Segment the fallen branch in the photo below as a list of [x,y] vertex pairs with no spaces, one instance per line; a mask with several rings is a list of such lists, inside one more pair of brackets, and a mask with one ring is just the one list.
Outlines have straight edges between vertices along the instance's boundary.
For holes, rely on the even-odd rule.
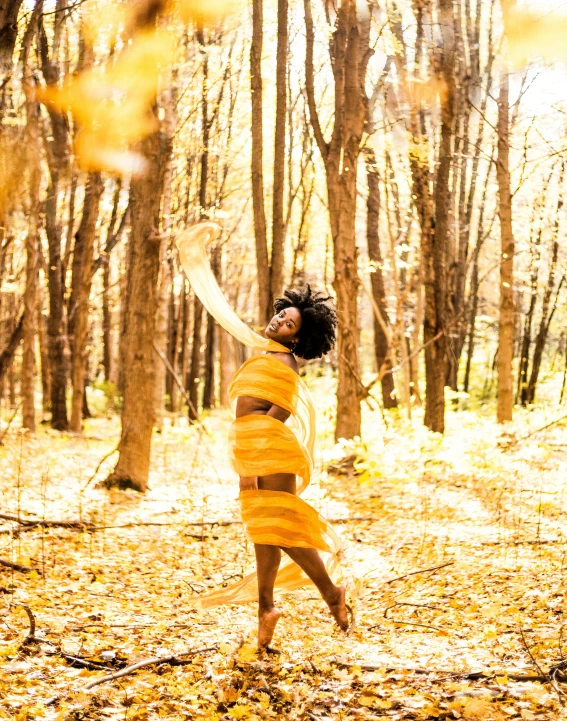
[[390,584],[396,581],[404,579],[413,575],[424,573],[441,569],[454,564],[454,561],[451,561],[444,564],[437,566],[419,570],[414,571],[406,574],[402,576],[391,579],[385,582],[386,584]]
[[17,405],[12,414],[6,426],[0,435],[0,445],[3,445],[3,440],[9,429],[19,410],[21,406],[21,400]]
[[[16,522],[21,525],[20,531],[42,527],[53,528],[62,528],[82,531],[86,530],[91,531],[121,529],[141,527],[165,527],[184,526],[207,527],[225,527],[233,525],[242,525],[242,520],[230,520],[190,522],[186,521],[168,522],[131,522],[123,524],[107,525],[95,525],[89,522],[74,520],[39,520],[29,519],[7,514],[0,514],[0,519]],[[355,517],[353,518],[343,518],[329,519],[330,523],[338,524],[356,522],[374,522],[379,520],[373,517]],[[10,532],[0,529],[0,534]]]
[[[384,618],[392,622],[400,624],[409,625],[425,628],[439,632],[443,632],[444,629],[431,625],[414,622],[405,621],[389,617],[387,612],[394,608],[400,606],[410,606],[418,608],[428,608],[434,610],[439,610],[438,607],[423,604],[403,603],[396,603],[384,609]],[[369,630],[370,630],[379,626],[377,623],[376,625],[370,626]]]
[[[91,681],[80,690],[84,692],[104,683],[129,675],[140,669],[153,665],[166,663],[174,666],[183,665],[192,662],[188,659],[183,661],[182,656],[194,656],[198,654],[218,650],[218,644],[213,646],[187,650],[169,656],[161,657],[155,657],[133,664],[113,673],[108,674],[92,681]],[[52,705],[62,698],[60,694],[47,700],[45,705]]]
[[516,439],[508,441],[502,444],[503,450],[507,450],[516,445],[523,442],[528,439],[534,435],[539,433],[567,419],[567,414],[560,417],[537,429],[531,432],[526,435]]
[[443,669],[401,668],[388,667],[377,665],[363,664],[355,662],[348,662],[337,660],[331,660],[331,663],[341,668],[359,668],[363,671],[373,672],[378,671],[389,673],[413,673],[421,675],[440,674],[444,677],[453,678],[459,678],[467,680],[487,679],[491,680],[497,677],[505,676],[509,679],[514,681],[531,682],[548,682],[550,678],[546,675],[537,674],[521,674],[506,670],[496,671],[490,671],[462,672]]
[[77,529],[83,529],[92,525],[86,522],[78,521],[62,520],[28,519],[13,515],[0,513],[0,519],[12,521],[16,522],[25,527],[59,527]]
[[533,540],[506,540],[487,542],[483,542],[476,546],[472,546],[477,548],[485,546],[508,545],[518,546],[519,545],[544,545],[556,543],[564,543],[566,539],[535,539]]
[[29,567],[6,560],[0,558],[0,565],[7,568],[24,573],[30,573],[33,569]]
[[35,634],[36,628],[36,624],[35,617],[30,607],[24,604],[16,603],[12,606],[17,606],[24,609],[28,617],[29,621],[29,630],[27,635],[23,640],[21,645],[22,647],[37,641]]
[[87,481],[81,490],[81,491],[85,491],[86,489],[95,478],[103,463],[112,455],[119,449],[117,445],[113,450],[106,454],[99,462],[94,472],[91,476]]
[[[519,628],[522,643],[534,666],[539,672],[542,678],[545,682],[550,684],[550,685],[557,694],[560,704],[564,706],[563,696],[565,695],[561,689],[556,684],[556,680],[543,670],[533,655],[524,635],[523,629]],[[558,678],[557,682],[561,682]]]
[[69,654],[59,650],[58,654],[70,663],[71,666],[80,666],[86,668],[90,670],[98,670],[113,671],[112,667],[110,667],[100,662],[92,661],[76,656]]

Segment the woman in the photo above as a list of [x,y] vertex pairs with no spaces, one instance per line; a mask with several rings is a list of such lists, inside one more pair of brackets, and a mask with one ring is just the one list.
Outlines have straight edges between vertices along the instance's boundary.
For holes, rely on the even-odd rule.
[[[229,398],[236,407],[236,418],[231,427],[229,445],[232,464],[240,478],[240,498],[243,520],[255,547],[257,574],[251,574],[232,586],[200,598],[197,602],[203,607],[226,603],[241,603],[259,599],[258,647],[263,648],[269,645],[281,613],[274,603],[274,590],[289,590],[303,586],[310,580],[316,585],[340,628],[346,631],[349,625],[344,585],[335,585],[330,575],[337,566],[340,553],[340,543],[332,528],[314,509],[298,497],[308,484],[313,466],[313,451],[315,432],[313,405],[307,389],[299,375],[295,355],[307,359],[320,357],[334,346],[337,320],[335,311],[326,298],[306,287],[300,290],[288,290],[275,303],[275,314],[265,330],[265,337],[258,335],[242,322],[228,305],[217,284],[207,259],[205,245],[220,229],[213,223],[201,223],[182,234],[177,241],[181,263],[196,293],[205,307],[228,332],[248,346],[265,352],[246,361],[236,373],[229,387]],[[330,555],[326,566],[319,551]],[[281,563],[282,549],[289,558]]]

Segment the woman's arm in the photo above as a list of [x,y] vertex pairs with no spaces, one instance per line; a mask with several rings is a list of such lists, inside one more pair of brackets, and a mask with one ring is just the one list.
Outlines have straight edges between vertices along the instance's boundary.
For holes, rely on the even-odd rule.
[[279,406],[273,403],[265,415],[270,416],[284,423],[285,423],[290,416],[290,412]]
[[244,477],[240,476],[240,491],[253,490],[258,489],[258,477]]

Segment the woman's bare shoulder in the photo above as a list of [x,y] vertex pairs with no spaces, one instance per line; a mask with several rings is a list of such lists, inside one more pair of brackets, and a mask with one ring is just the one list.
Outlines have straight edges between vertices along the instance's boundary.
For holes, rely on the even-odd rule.
[[295,358],[292,353],[278,352],[269,353],[270,356],[276,358],[291,368],[297,373],[299,369],[297,362]]

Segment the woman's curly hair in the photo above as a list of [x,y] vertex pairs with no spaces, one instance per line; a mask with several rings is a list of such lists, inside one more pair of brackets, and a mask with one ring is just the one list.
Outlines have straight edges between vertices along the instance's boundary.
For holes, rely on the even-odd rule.
[[300,311],[302,318],[301,328],[298,335],[299,339],[293,348],[294,354],[304,359],[308,360],[321,357],[326,354],[334,347],[336,339],[337,315],[334,306],[329,303],[331,296],[324,296],[322,292],[312,290],[310,284],[294,289],[285,290],[283,296],[276,299],[274,307],[276,314],[287,308],[294,307]]

